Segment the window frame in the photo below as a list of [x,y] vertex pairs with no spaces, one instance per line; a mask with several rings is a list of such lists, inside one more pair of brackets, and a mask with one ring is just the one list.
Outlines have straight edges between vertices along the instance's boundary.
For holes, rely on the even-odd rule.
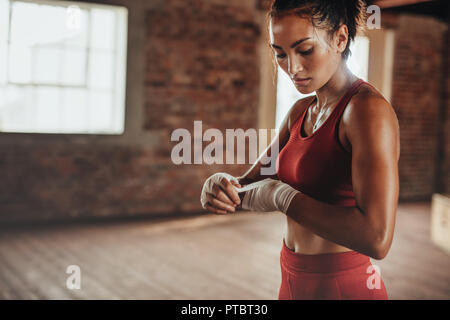
[[[86,116],[85,120],[88,124],[83,128],[76,130],[60,123],[57,130],[53,128],[47,130],[33,126],[31,121],[24,128],[15,130],[0,128],[0,133],[22,133],[31,134],[35,133],[56,134],[79,134],[96,135],[100,134],[113,135],[120,135],[124,134],[126,104],[128,37],[128,9],[122,5],[115,5],[77,2],[58,0],[54,1],[46,0],[5,0],[8,12],[7,30],[6,39],[0,40],[6,43],[6,55],[5,59],[6,65],[6,83],[0,83],[0,87],[7,90],[12,87],[25,88],[31,88],[34,98],[37,93],[37,88],[51,87],[59,90],[58,95],[60,97],[66,94],[65,89],[81,89],[86,90],[85,97],[86,108],[89,109],[89,99],[93,99],[90,95],[103,92],[110,92],[109,99],[112,103],[107,104],[111,115],[109,127],[100,129],[89,124],[90,117]],[[88,15],[87,36],[84,47],[80,46],[85,51],[83,84],[66,84],[60,75],[64,69],[64,56],[71,50],[63,51],[68,47],[66,43],[51,45],[61,49],[60,58],[60,63],[57,70],[60,74],[58,79],[55,83],[36,82],[33,76],[33,63],[31,63],[31,70],[30,81],[27,83],[11,81],[10,72],[10,52],[12,45],[11,34],[13,3],[29,3],[39,5],[48,5],[54,7],[61,7],[67,10],[71,6],[77,7],[81,10],[86,10]],[[108,89],[89,86],[89,65],[92,59],[91,54],[93,50],[101,53],[101,49],[92,47],[91,39],[92,31],[92,13],[94,9],[111,10],[114,14],[114,24],[113,39],[114,43],[111,50],[103,49],[112,56],[112,74],[111,85]],[[26,108],[31,112],[38,108],[36,103],[27,104]],[[59,109],[69,108],[60,99],[57,104]],[[62,122],[63,118],[59,116],[58,123]]]

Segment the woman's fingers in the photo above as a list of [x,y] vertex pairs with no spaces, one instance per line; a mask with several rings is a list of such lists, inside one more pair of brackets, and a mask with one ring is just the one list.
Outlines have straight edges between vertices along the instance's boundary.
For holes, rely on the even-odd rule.
[[234,208],[234,204],[233,206],[228,204],[221,201],[216,198],[212,198],[210,201],[211,204],[215,207],[219,209],[225,210],[227,211],[234,212],[237,210],[235,209]]
[[236,187],[241,188],[242,187],[241,184],[237,183],[233,181],[231,181],[232,185]]
[[[238,193],[237,191],[237,195],[238,194],[240,200],[240,204],[235,208],[240,208],[241,204],[242,206],[242,201],[245,195],[245,192]],[[235,186],[239,188],[242,188],[242,185],[239,183],[237,183],[233,181],[231,183]]]
[[227,195],[233,202],[232,204],[240,205],[240,199],[238,193],[232,183],[226,179],[222,179],[221,182],[221,188],[225,191]]
[[222,201],[214,196],[213,194],[209,194],[208,197],[208,203],[214,207],[218,209],[233,212],[235,212],[235,208],[234,206]]
[[217,214],[222,214],[220,215],[227,214],[227,211],[218,209],[210,205],[209,201],[206,205],[205,204],[207,210]]
[[241,185],[232,180],[230,181],[224,177],[219,184],[214,184],[212,188],[213,193],[207,193],[208,202],[206,205],[207,210],[211,211],[217,214],[223,214],[232,213],[236,211],[235,207],[241,204],[241,198],[234,186],[241,187]]
[[217,184],[212,187],[213,191],[212,193],[216,199],[225,203],[229,205],[234,207],[234,203],[227,194],[226,191],[224,191],[220,185]]

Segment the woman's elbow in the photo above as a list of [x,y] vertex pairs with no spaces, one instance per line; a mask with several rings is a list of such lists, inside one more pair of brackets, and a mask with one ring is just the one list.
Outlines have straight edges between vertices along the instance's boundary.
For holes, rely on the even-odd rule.
[[387,255],[389,251],[392,242],[389,238],[391,237],[387,237],[384,235],[376,237],[372,242],[371,245],[371,257],[377,260],[381,260],[385,258]]
[[372,252],[371,256],[373,259],[380,260],[384,259],[386,257],[389,250],[389,248],[385,247],[377,247],[373,249],[372,248]]

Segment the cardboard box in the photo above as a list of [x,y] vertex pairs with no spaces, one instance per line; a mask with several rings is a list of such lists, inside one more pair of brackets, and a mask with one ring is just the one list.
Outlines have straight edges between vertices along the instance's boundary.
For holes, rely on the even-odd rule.
[[434,244],[441,248],[445,251],[450,254],[450,194],[442,195],[444,194],[433,194],[432,198],[431,211],[431,238]]

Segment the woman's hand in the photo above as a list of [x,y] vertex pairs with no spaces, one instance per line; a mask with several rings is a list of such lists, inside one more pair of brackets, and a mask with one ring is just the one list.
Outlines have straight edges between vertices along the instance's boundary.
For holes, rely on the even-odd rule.
[[204,184],[202,189],[201,198],[202,207],[205,209],[217,214],[225,214],[235,212],[236,207],[241,204],[241,199],[235,187],[242,187],[239,183],[238,179],[226,173],[216,173],[207,179]]

